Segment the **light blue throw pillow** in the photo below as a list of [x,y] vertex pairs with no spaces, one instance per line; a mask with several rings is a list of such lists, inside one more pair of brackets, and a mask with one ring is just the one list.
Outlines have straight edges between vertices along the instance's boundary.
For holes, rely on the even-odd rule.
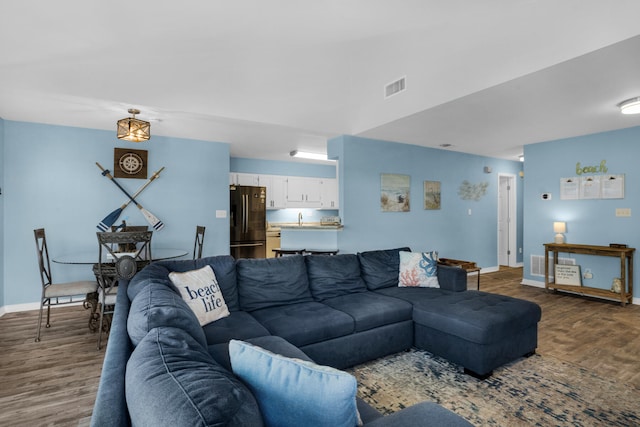
[[330,367],[317,365],[311,362],[284,357],[242,341],[231,340],[229,344],[230,359],[233,371],[250,389],[258,402],[266,426],[276,427],[323,426],[332,427],[361,425],[356,404],[357,383],[355,377],[347,373]]

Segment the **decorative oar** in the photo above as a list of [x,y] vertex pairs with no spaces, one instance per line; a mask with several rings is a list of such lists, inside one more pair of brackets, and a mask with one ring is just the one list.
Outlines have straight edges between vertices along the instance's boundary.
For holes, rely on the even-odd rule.
[[[121,214],[124,209],[131,203],[131,199],[130,199],[117,209],[113,211],[102,220],[97,226],[98,229],[102,231],[107,231],[117,220]],[[164,167],[162,167],[149,178],[146,183],[137,190],[132,197],[134,199],[154,180],[155,180],[164,169]]]
[[107,177],[137,206],[140,210],[147,221],[156,231],[160,231],[164,226],[163,222],[161,221],[154,215],[144,208],[122,187],[115,179],[111,174],[109,170],[105,169],[96,161],[96,165],[102,170],[102,175]]

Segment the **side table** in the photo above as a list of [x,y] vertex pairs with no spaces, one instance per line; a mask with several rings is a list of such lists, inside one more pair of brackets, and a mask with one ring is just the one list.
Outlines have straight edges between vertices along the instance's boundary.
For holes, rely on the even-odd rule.
[[472,273],[477,272],[477,289],[480,290],[480,274],[481,268],[477,266],[476,262],[445,258],[439,258],[438,263],[442,265],[451,266],[464,269],[468,273]]

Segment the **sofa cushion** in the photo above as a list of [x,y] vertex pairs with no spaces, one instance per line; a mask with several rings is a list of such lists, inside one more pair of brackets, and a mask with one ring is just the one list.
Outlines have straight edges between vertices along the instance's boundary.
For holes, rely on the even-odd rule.
[[305,258],[311,293],[316,300],[322,300],[348,294],[360,292],[365,292],[367,289],[360,275],[360,265],[357,256],[353,253],[333,256],[306,256]]
[[200,269],[183,272],[173,272],[169,273],[169,278],[174,285],[180,292],[182,297],[197,317],[201,326],[203,326],[222,318],[229,316],[229,311],[213,271],[211,267],[208,265]]
[[232,339],[237,339],[244,340],[255,337],[270,335],[269,331],[264,327],[253,317],[249,313],[241,311],[231,312],[230,316],[220,319],[217,321],[206,325],[202,328],[206,337],[207,344],[209,345],[226,342]]
[[152,282],[171,284],[168,276],[170,272],[185,272],[202,268],[208,264],[214,271],[218,284],[222,291],[227,306],[230,311],[236,311],[240,309],[238,297],[235,260],[232,256],[225,255],[209,257],[193,260],[169,260],[154,262],[147,266],[139,272],[134,277],[131,281],[128,288],[128,295],[130,300],[134,299],[136,294],[145,286]]
[[169,326],[179,328],[184,330],[203,346],[207,343],[205,335],[195,315],[182,298],[170,284],[152,283],[141,289],[131,304],[130,310],[127,322],[127,330],[133,345],[137,346],[150,330],[163,326]]
[[476,291],[445,292],[430,298],[413,298],[414,307],[413,318],[415,322],[477,344],[486,344],[503,341],[519,332],[537,324],[541,317],[541,308],[533,302],[500,295]]
[[[271,335],[253,338],[250,338],[246,340],[242,340],[254,345],[258,346],[273,353],[279,354],[287,357],[296,358],[312,362],[314,361],[310,358],[301,350],[282,338],[277,336]],[[232,369],[229,354],[229,343],[227,342],[208,346],[208,351],[219,364],[232,372]]]
[[353,318],[355,322],[355,332],[359,332],[394,323],[412,319],[412,305],[405,301],[399,299],[387,297],[370,291],[365,292],[345,295],[324,300],[323,303],[337,310],[344,312]]
[[263,425],[262,418],[258,405],[250,391],[231,373],[215,362],[205,349],[183,330],[175,328],[157,328],[150,331],[133,352],[127,364],[125,391],[132,425],[157,426],[161,425],[182,426],[244,425],[259,426]]
[[428,252],[407,252],[401,251],[399,254],[400,259],[399,270],[399,287],[426,287],[439,288],[438,275],[438,265],[437,261],[438,257],[438,253],[434,251]]
[[356,402],[357,383],[354,376],[330,367],[318,365],[308,361],[282,356],[245,342],[233,340],[229,344],[230,358],[233,370],[250,388],[257,400],[266,425],[274,427],[297,427],[305,425],[334,427],[343,426],[353,427],[359,424],[359,419]]
[[473,424],[454,412],[447,409],[434,402],[421,402],[389,415],[376,419],[366,425],[369,427],[386,427],[427,426],[464,427],[473,427]]
[[305,345],[353,333],[355,328],[354,321],[349,315],[318,302],[306,302],[262,309],[254,311],[250,314],[273,335],[280,336],[294,345],[299,347]]
[[237,261],[237,273],[239,297],[242,310],[251,312],[251,311],[279,305],[313,301],[308,282],[304,258],[300,255],[266,259],[241,259]]
[[399,251],[406,251],[411,252],[409,247],[394,249],[369,251],[358,253],[358,258],[360,262],[361,275],[364,280],[366,285],[369,290],[374,290],[398,285],[399,263]]

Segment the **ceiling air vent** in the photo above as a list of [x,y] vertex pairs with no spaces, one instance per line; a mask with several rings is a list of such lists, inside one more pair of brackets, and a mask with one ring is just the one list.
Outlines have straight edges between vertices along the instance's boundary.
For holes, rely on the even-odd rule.
[[385,99],[390,97],[403,91],[406,89],[406,76],[399,79],[386,85],[384,89]]

